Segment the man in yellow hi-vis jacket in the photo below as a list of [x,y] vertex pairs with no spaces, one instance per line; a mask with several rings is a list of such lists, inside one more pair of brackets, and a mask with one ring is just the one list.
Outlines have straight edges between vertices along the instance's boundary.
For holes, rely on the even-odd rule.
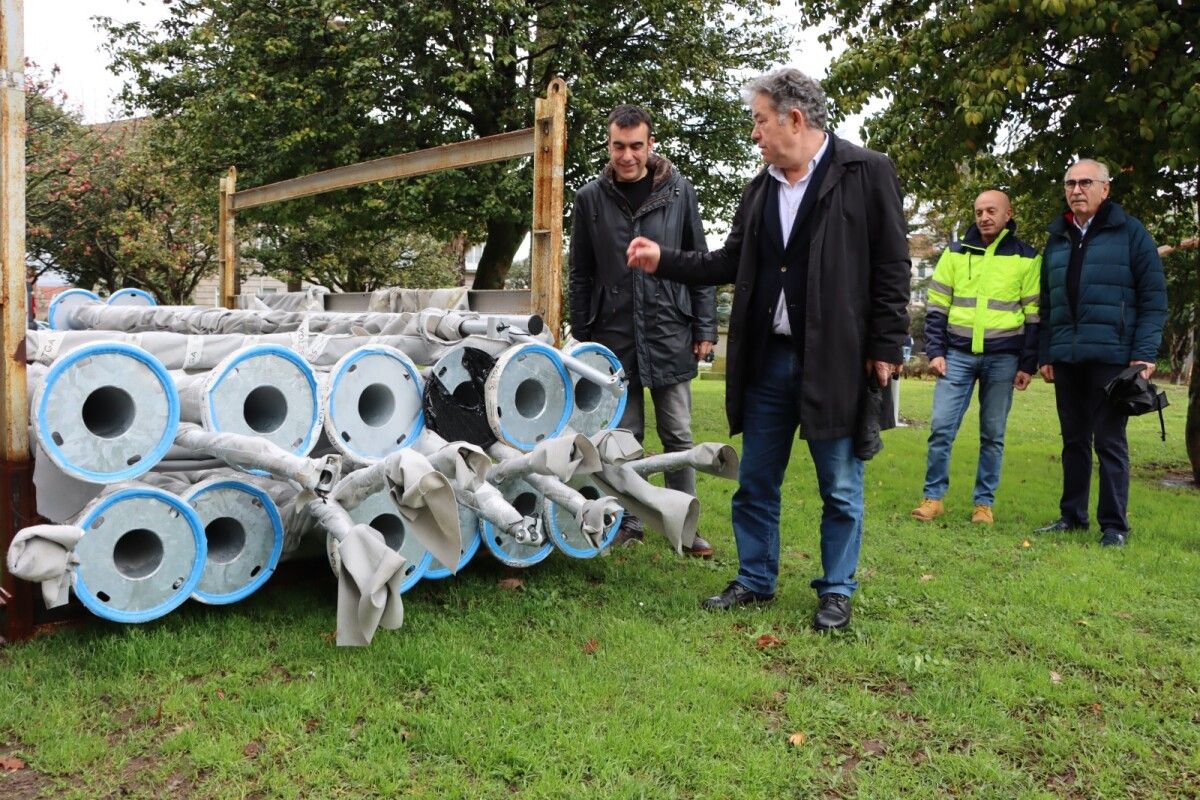
[[975,201],[975,222],[960,241],[952,242],[940,257],[929,286],[925,337],[930,366],[939,376],[934,395],[923,502],[911,513],[918,520],[929,521],[944,513],[943,499],[949,486],[949,463],[952,445],[978,381],[980,414],[980,449],[974,493],[973,523],[992,524],[995,492],[999,482],[1006,424],[1014,389],[1024,390],[1037,369],[1040,275],[1040,254],[1016,237],[1011,204],[1005,193],[992,190],[981,193]]

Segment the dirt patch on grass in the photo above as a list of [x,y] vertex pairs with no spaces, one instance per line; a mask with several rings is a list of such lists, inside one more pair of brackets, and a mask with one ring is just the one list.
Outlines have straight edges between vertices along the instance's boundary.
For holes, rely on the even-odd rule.
[[[0,746],[0,762],[9,765],[0,770],[0,796],[14,800],[32,800],[36,798],[48,797],[52,782],[48,777],[29,767],[25,762],[23,757],[15,752],[16,748],[4,746]],[[18,763],[25,765],[18,768]]]

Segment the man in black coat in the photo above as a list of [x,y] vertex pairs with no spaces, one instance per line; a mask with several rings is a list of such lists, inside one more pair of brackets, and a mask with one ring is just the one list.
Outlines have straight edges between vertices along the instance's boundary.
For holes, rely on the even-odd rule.
[[723,248],[709,253],[682,251],[639,236],[627,250],[629,266],[686,283],[714,285],[736,282],[729,332],[726,407],[732,434],[744,433],[739,485],[732,502],[732,522],[739,555],[739,574],[722,593],[704,600],[705,608],[724,609],[773,599],[778,571],[780,492],[796,429],[809,444],[824,508],[820,527],[823,575],[810,583],[820,598],[812,625],[822,632],[848,625],[863,524],[863,462],[854,453],[854,439],[871,375],[882,387],[898,369],[906,335],[911,265],[900,189],[894,167],[886,156],[854,145],[826,131],[826,98],[819,84],[796,69],[782,69],[755,80],[746,88],[754,121],[752,136],[768,165],[746,187]]
[[[692,448],[690,382],[697,374],[697,362],[707,356],[716,340],[715,288],[682,284],[627,269],[625,251],[633,237],[647,234],[666,245],[686,250],[707,250],[694,188],[668,160],[655,154],[650,114],[637,106],[623,105],[614,109],[607,118],[609,162],[598,177],[578,190],[573,207],[569,262],[572,335],[580,341],[595,341],[611,349],[620,360],[628,382],[627,402],[619,426],[632,431],[641,442],[645,425],[644,388],[649,389],[654,405],[656,428],[666,453]],[[695,496],[695,472],[690,468],[666,473],[667,487]],[[628,513],[614,544],[643,540],[642,522]],[[713,556],[712,546],[698,535],[684,553],[707,558]]]

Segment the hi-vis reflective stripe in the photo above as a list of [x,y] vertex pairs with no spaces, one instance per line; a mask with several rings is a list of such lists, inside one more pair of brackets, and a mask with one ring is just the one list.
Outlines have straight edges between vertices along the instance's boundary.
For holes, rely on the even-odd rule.
[[1036,294],[1034,295],[1026,296],[1021,298],[1020,303],[1023,305],[1027,305],[1041,301],[1040,300],[1040,295]]
[[928,286],[929,290],[940,292],[948,296],[954,295],[951,287],[946,284],[931,279]]
[[952,301],[952,305],[959,307],[975,308],[977,304],[977,298],[971,297],[955,296]]
[[987,308],[990,310],[1014,312],[1020,312],[1023,306],[1020,301],[1006,301],[991,299],[987,300]]
[[[983,340],[989,341],[1022,335],[1024,334],[1024,324],[1015,328],[985,328],[983,332]],[[966,338],[971,338],[974,332],[972,327],[953,324],[948,324],[947,329],[956,335]],[[1027,320],[1032,321],[1027,316]]]

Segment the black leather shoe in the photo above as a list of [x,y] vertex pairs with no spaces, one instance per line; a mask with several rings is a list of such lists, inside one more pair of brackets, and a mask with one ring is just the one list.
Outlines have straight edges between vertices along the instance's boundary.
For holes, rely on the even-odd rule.
[[818,608],[813,619],[813,628],[819,632],[826,632],[845,628],[851,620],[851,602],[848,596],[836,593],[828,593],[820,596]]
[[718,595],[706,598],[702,601],[701,608],[708,610],[727,610],[738,606],[768,603],[774,599],[774,595],[755,592],[734,581],[730,583],[726,589]]
[[1125,546],[1128,534],[1112,530],[1105,530],[1099,542],[1100,545],[1106,547],[1121,547]]
[[1086,531],[1089,526],[1072,524],[1061,518],[1060,518],[1047,525],[1034,529],[1034,533],[1041,534],[1071,532]]

